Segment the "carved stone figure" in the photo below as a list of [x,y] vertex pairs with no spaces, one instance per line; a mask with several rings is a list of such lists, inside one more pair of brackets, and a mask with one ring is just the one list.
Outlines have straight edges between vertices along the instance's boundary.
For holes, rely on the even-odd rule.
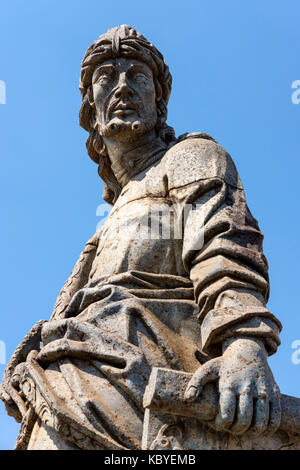
[[[268,355],[274,354],[279,344],[280,321],[266,308],[269,292],[268,266],[262,250],[262,234],[246,203],[243,187],[231,157],[213,138],[203,133],[186,134],[176,138],[173,129],[167,125],[167,105],[171,89],[171,75],[162,55],[151,43],[130,26],[124,25],[109,30],[89,47],[82,62],[80,85],[82,96],[80,123],[89,133],[87,144],[88,155],[98,164],[98,172],[104,183],[103,199],[113,206],[107,221],[87,243],[77,263],[59,295],[51,319],[37,323],[18,347],[6,369],[1,388],[1,397],[9,413],[22,423],[16,449],[122,449],[163,448],[173,441],[173,448],[180,448],[185,420],[201,417],[202,441],[205,448],[225,447],[224,438],[256,439],[264,433],[274,436],[281,423],[280,393],[267,362]],[[144,411],[151,401],[143,398],[152,371],[167,369],[167,376],[176,371],[179,380],[161,385],[161,393],[166,389],[174,402],[174,416],[183,416],[183,421],[161,420],[154,433],[149,431],[149,418]],[[213,387],[210,397],[199,411],[199,404],[209,387]],[[199,448],[196,431],[186,447]],[[156,400],[155,411],[162,405],[162,413],[172,414],[172,410]],[[172,439],[165,436],[168,426],[174,431]],[[151,443],[144,432],[153,434]],[[202,410],[211,405],[207,416]],[[277,435],[277,445],[283,438]],[[185,386],[178,392],[179,383]]]

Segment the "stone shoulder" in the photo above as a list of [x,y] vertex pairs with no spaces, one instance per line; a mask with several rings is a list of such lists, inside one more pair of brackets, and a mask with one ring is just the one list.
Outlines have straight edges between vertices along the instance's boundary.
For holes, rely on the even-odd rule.
[[163,165],[168,181],[169,190],[195,182],[202,179],[217,178],[223,179],[227,183],[238,188],[243,189],[236,167],[232,159],[225,149],[208,136],[202,137],[200,133],[195,137],[192,135],[180,141],[168,150],[163,158]]

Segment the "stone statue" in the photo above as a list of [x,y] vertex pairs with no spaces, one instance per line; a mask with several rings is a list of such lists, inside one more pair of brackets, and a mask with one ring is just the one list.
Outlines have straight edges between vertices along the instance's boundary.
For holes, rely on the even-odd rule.
[[[130,26],[124,25],[109,30],[89,47],[82,62],[80,84],[82,99],[79,124],[88,131],[87,148],[89,156],[97,163],[99,175],[104,181],[103,199],[113,206],[108,219],[88,242],[58,298],[50,320],[38,322],[20,344],[6,368],[0,394],[8,412],[22,423],[16,449],[126,449],[159,448],[157,443],[170,442],[169,438],[161,439],[166,427],[176,428],[182,439],[184,422],[200,414],[195,411],[205,393],[210,393],[205,406],[214,405],[214,412],[201,424],[202,434],[242,439],[274,434],[281,424],[281,396],[267,361],[268,356],[275,353],[279,344],[280,321],[266,308],[269,291],[268,268],[262,249],[263,236],[246,203],[243,187],[234,164],[227,152],[211,137],[204,133],[185,134],[176,139],[173,129],[167,125],[167,105],[171,90],[171,75],[162,55],[147,39]],[[175,417],[171,424],[169,417],[149,442],[150,420],[145,425],[145,410],[152,374],[160,372],[176,379],[160,379],[159,393],[168,392],[174,401]],[[186,447],[197,448],[194,437]],[[183,384],[181,399],[175,392]],[[182,448],[173,435],[174,448]]]

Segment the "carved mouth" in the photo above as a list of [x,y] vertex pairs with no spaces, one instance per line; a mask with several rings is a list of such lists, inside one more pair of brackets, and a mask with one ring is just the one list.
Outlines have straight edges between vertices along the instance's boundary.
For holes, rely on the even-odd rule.
[[121,108],[117,107],[113,112],[116,116],[126,116],[136,112],[133,108],[125,107],[127,108]]
[[126,116],[130,114],[135,113],[136,111],[132,106],[131,104],[124,103],[120,103],[113,109],[113,113],[117,116]]

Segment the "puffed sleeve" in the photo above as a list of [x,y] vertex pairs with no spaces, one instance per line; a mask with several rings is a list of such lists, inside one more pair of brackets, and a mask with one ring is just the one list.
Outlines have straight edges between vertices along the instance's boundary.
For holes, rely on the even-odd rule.
[[199,306],[199,319],[201,326],[201,338],[202,350],[211,356],[221,355],[222,343],[228,337],[255,336],[262,339],[269,354],[273,354],[280,343],[279,336],[281,325],[279,321],[266,307],[269,294],[268,264],[262,249],[263,236],[246,203],[244,191],[232,159],[224,149],[212,141],[194,138],[176,145],[168,161],[169,193],[176,208],[178,219],[183,226],[182,249],[183,265],[193,283],[196,302]]

